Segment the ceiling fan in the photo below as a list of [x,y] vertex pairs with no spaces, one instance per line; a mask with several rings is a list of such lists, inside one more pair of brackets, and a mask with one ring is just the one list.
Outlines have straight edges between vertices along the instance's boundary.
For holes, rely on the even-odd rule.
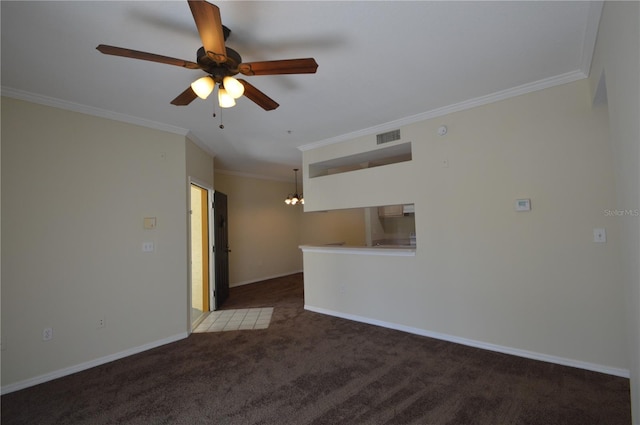
[[219,8],[203,0],[187,0],[203,45],[197,52],[197,63],[184,60],[130,49],[100,44],[96,49],[105,54],[138,59],[205,71],[208,75],[197,80],[170,102],[175,105],[188,105],[198,97],[206,99],[217,83],[219,106],[230,107],[235,105],[235,100],[243,95],[265,110],[272,110],[277,108],[279,104],[245,80],[233,78],[239,73],[246,76],[315,73],[319,64],[312,58],[265,61],[243,63],[240,55],[234,50],[225,46],[225,42],[231,31],[222,24]]

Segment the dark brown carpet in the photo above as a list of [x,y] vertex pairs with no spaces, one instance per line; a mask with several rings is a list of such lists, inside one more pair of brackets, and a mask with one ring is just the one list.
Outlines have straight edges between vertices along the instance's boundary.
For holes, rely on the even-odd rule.
[[270,329],[196,334],[184,340],[34,387],[2,396],[2,424],[10,424],[491,424],[616,424],[630,424],[629,383],[627,379],[505,355],[304,311],[301,274],[232,289],[226,308],[275,306]]

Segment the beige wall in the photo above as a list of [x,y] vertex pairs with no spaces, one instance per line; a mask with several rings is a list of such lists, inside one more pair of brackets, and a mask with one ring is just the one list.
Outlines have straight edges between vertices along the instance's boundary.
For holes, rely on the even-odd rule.
[[[203,239],[202,232],[203,228],[202,221],[203,216],[202,211],[202,206],[201,189],[192,186],[190,189],[190,197],[191,201],[190,205],[191,213],[190,227],[191,233],[190,241],[191,287],[191,307],[204,312],[203,293]],[[191,323],[195,319],[191,316]]]
[[[123,123],[6,98],[2,98],[2,385],[4,390],[36,383],[146,348],[185,337],[187,333],[186,228],[185,137]],[[157,229],[143,229],[143,217],[157,217]],[[143,253],[141,244],[146,241],[155,243],[155,253]],[[53,340],[42,342],[42,330],[53,327]],[[106,326],[98,330],[98,321],[106,318]]]
[[610,122],[610,134],[612,147],[617,199],[614,205],[618,211],[631,211],[632,214],[611,216],[606,222],[615,221],[620,228],[620,253],[622,266],[621,276],[626,286],[627,316],[631,378],[633,423],[640,425],[640,222],[638,216],[633,214],[640,208],[640,174],[638,166],[640,159],[640,2],[605,2],[591,71],[590,83],[594,93],[601,76],[605,76]]
[[300,244],[304,245],[309,244],[321,245],[326,244],[344,243],[348,245],[362,246],[366,245],[366,236],[365,213],[363,209],[349,209],[345,210],[340,210],[316,212],[305,212],[302,216],[300,231]]
[[343,242],[354,245],[365,245],[365,227],[363,211],[359,209],[306,213],[301,206],[289,206],[284,203],[285,197],[294,190],[293,183],[256,178],[225,172],[215,172],[215,189],[228,195],[230,260],[230,286],[236,286],[302,271],[302,254],[298,247],[302,244],[323,244]]
[[213,188],[214,184],[214,163],[213,156],[208,153],[198,146],[192,141],[187,138],[186,145],[186,167],[187,177],[189,177],[200,184]]
[[298,248],[299,242],[299,228],[303,208],[285,205],[284,200],[293,189],[293,182],[289,183],[215,172],[215,190],[225,193],[228,197],[229,246],[231,250],[229,257],[230,266],[230,286],[235,286],[302,271],[302,255]]
[[[311,308],[424,331],[451,339],[624,375],[629,366],[623,306],[625,294],[620,271],[620,234],[617,223],[605,217],[604,211],[615,206],[614,179],[606,108],[592,108],[587,79],[403,127],[403,141],[412,141],[413,161],[313,179],[304,178],[307,208],[314,210],[414,202],[418,245],[415,257],[386,257],[349,254],[304,253],[305,303]],[[375,148],[375,135],[304,152],[304,165]],[[518,198],[531,198],[531,212],[514,212],[514,203]],[[593,228],[606,227],[608,243],[593,243]],[[450,128],[446,137],[437,136],[437,128],[444,123]],[[444,159],[448,159],[448,167],[441,166]]]

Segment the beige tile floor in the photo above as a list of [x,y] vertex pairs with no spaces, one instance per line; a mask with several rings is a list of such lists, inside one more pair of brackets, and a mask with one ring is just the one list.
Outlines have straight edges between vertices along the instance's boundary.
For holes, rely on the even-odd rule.
[[203,320],[193,331],[194,333],[227,331],[238,330],[245,330],[264,329],[268,328],[273,312],[273,307],[257,308],[244,309],[226,310],[210,312]]

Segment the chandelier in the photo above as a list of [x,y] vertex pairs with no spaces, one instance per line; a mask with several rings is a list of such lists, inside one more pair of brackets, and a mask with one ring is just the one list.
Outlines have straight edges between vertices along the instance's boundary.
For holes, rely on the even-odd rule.
[[295,193],[293,194],[289,194],[285,200],[284,202],[288,205],[295,205],[299,204],[303,205],[304,203],[304,199],[302,194],[298,195],[297,180],[297,176],[298,168],[294,169],[295,187]]

